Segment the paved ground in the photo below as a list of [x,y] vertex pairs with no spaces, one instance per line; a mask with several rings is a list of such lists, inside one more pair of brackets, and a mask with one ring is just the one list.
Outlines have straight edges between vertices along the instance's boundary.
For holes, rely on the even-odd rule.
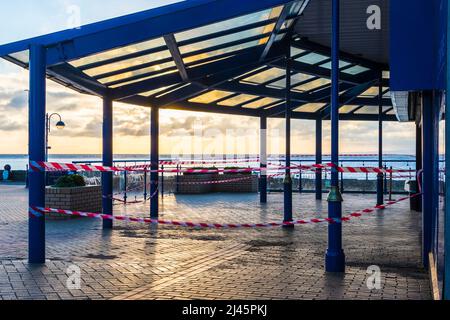
[[[47,251],[48,261],[45,266],[31,266],[27,264],[27,192],[20,186],[0,186],[0,299],[314,299],[431,299],[427,275],[420,267],[420,214],[408,211],[408,203],[400,204],[384,212],[365,217],[344,225],[344,243],[347,260],[347,271],[345,275],[329,275],[324,272],[324,254],[326,247],[327,225],[300,226],[293,230],[276,229],[268,230],[197,230],[163,226],[153,227],[119,222],[112,232],[103,232],[99,220],[48,221],[47,226]],[[162,218],[208,222],[257,222],[280,221],[282,217],[282,194],[269,195],[270,204],[264,206],[259,204],[257,195],[233,195],[219,194],[204,196],[168,196],[162,202]],[[315,217],[326,211],[326,202],[316,202],[312,195],[295,195],[294,205],[296,218]],[[373,205],[374,196],[345,195],[344,209],[345,213]],[[381,270],[381,290],[368,290],[366,283],[368,278],[367,267],[377,265]],[[66,285],[68,277],[66,268],[77,265],[81,270],[81,289],[69,290]],[[143,214],[149,211],[147,205],[139,205],[115,206],[116,213]]]

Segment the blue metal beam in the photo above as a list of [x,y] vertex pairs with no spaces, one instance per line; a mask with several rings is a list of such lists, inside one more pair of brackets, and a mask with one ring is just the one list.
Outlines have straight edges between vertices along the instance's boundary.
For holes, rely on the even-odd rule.
[[[449,184],[450,178],[450,66],[450,22],[447,26],[447,71],[447,79],[445,115],[445,192],[445,202],[444,206],[445,210],[444,235],[444,263],[443,296],[444,300],[450,300],[450,182]],[[450,21],[450,5],[447,4],[447,21]]]
[[[337,170],[339,163],[339,91],[340,93],[339,84],[340,68],[339,64],[340,32],[340,0],[332,0],[332,73],[331,118],[331,161],[334,165],[331,175],[331,189],[328,198],[328,208],[329,218],[341,220],[342,216],[342,197],[339,190],[339,174]],[[328,225],[328,248],[326,253],[325,266],[327,272],[345,272],[345,256],[342,247],[342,223],[333,223]]]
[[425,268],[429,269],[429,254],[434,253],[435,243],[435,220],[437,215],[438,201],[439,193],[436,184],[438,180],[438,171],[437,167],[438,159],[438,144],[437,146],[438,124],[436,114],[439,114],[439,107],[436,103],[433,91],[423,91],[422,123],[423,149],[423,193],[422,250],[422,261]]
[[260,119],[260,163],[261,173],[259,182],[260,196],[260,203],[267,203],[267,164],[267,117],[263,116]]
[[151,198],[150,200],[151,218],[158,218],[159,214],[159,173],[154,171],[159,170],[159,108],[155,107],[152,107],[151,114],[151,157],[151,169],[152,171],[150,175],[150,194]]
[[[316,164],[321,164],[322,162],[322,119],[317,119],[316,122],[316,142],[315,140],[316,146]],[[323,170],[320,169],[316,170],[315,186],[316,196],[316,200],[322,200],[322,171]]]
[[[285,166],[286,166],[284,182],[284,222],[288,223],[293,221],[292,209],[292,183],[290,165],[291,167],[291,116],[292,112],[291,107],[291,71],[291,50],[290,45],[287,46],[286,65],[286,83],[285,96],[286,94],[285,102],[286,100],[285,107]],[[285,225],[285,227],[293,227],[293,225]]]
[[[270,50],[272,46],[275,42],[279,33],[283,26],[283,25],[288,17],[292,12],[292,10],[296,9],[304,11],[309,0],[307,1],[302,1],[302,4],[306,4],[301,8],[299,7],[300,1],[295,1],[289,4],[285,5],[280,15],[276,24],[275,25],[271,35],[270,35],[269,39],[266,44],[262,54],[260,58],[260,62],[261,61],[265,60],[270,51]],[[301,12],[296,12],[296,15],[300,13]]]
[[47,65],[49,66],[69,61],[97,53],[163,36],[167,34],[172,34],[259,11],[288,3],[288,0],[274,0],[242,1],[237,7],[234,0],[194,0],[181,2],[166,6],[89,25],[76,29],[59,32],[48,35],[6,45],[0,47],[0,56],[27,50],[32,42],[47,47]]
[[[103,113],[102,136],[103,152],[102,150],[103,166],[113,166],[113,101],[108,97],[103,97]],[[102,200],[103,214],[109,215],[113,215],[113,176],[112,172],[102,172],[102,194],[103,198]],[[103,220],[103,229],[112,229],[113,225],[113,220]]]
[[[379,101],[379,111],[378,132],[378,164],[379,168],[383,168],[383,92],[382,73],[380,73],[380,77],[378,85],[379,87],[379,93],[378,97]],[[381,173],[377,175],[377,205],[382,205],[384,202],[384,175]]]
[[[223,70],[238,68],[244,65],[254,63],[254,59],[255,55],[260,56],[262,48],[256,47],[243,54],[236,57],[232,57],[193,68],[189,70],[189,74],[191,81],[201,79],[207,76],[213,75],[225,71]],[[173,73],[166,75],[144,80],[114,89],[113,94],[115,99],[120,99],[135,95],[144,92],[179,83],[184,81],[178,73]]]
[[[45,161],[45,126],[46,104],[46,74],[45,61],[46,57],[45,50],[42,46],[34,45],[30,49],[30,81],[29,104],[29,155],[30,161]],[[32,215],[30,210],[29,223],[29,262],[33,264],[45,264],[45,216],[42,214],[38,217]],[[45,172],[29,172],[29,207],[45,207]]]
[[[376,80],[373,80],[366,83],[359,85],[356,86],[348,90],[341,95],[339,99],[339,102],[341,106],[351,103],[354,100],[360,95],[366,91],[373,86],[376,82]],[[331,109],[331,105],[328,105],[322,112],[322,118],[326,119],[326,118],[330,117]],[[342,88],[339,89],[342,90]]]
[[58,78],[58,79],[70,84],[75,87],[87,92],[87,93],[102,97],[108,94],[108,88],[94,79],[89,77],[78,69],[74,67],[69,64],[64,63],[56,66],[51,67],[47,69],[48,74]]

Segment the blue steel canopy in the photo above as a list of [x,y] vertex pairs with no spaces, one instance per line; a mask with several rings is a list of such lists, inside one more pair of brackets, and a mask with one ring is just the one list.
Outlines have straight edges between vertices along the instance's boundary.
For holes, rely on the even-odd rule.
[[[29,45],[39,44],[45,46],[47,53],[47,77],[82,93],[110,97],[116,101],[150,107],[254,116],[282,117],[286,108],[286,52],[291,49],[292,62],[291,91],[293,118],[302,119],[329,119],[331,60],[328,46],[305,39],[301,34],[301,21],[311,3],[322,2],[318,0],[269,0],[247,1],[225,0],[190,0],[73,29],[0,46],[1,57],[25,68],[29,67]],[[342,120],[378,120],[379,93],[378,82],[385,65],[353,55],[342,53],[340,90],[342,106],[340,110]],[[388,79],[384,79],[382,97],[384,120],[396,120],[389,95]]]

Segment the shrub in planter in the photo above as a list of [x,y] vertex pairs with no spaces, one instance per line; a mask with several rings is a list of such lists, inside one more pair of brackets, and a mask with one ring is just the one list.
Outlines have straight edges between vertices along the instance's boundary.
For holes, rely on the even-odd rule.
[[75,174],[73,175],[69,175],[60,177],[56,182],[56,184],[52,187],[57,188],[69,188],[82,187],[86,186],[86,183],[83,176]]
[[236,167],[225,167],[224,170],[225,170],[225,174],[229,175],[236,174],[250,175],[253,173],[250,171],[234,172],[226,172],[229,170],[241,170],[246,169],[248,168]]

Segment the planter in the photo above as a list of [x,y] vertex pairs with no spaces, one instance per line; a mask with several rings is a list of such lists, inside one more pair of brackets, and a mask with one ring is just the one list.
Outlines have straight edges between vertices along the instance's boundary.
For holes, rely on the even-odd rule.
[[[178,194],[204,194],[216,192],[245,193],[258,193],[258,175],[240,174],[189,174],[187,175],[183,175],[179,177]],[[199,182],[216,181],[222,181],[225,180],[239,180],[225,183],[209,184],[198,184]]]
[[237,180],[235,181],[225,183],[221,183],[214,185],[215,192],[241,193],[258,193],[258,180],[259,180],[257,175],[243,174],[223,174],[218,177],[218,180],[222,181],[223,180]]
[[[216,181],[218,174],[185,174],[178,177],[178,194],[201,194],[213,192],[214,184],[197,184],[200,182]],[[189,184],[193,182],[195,184]]]
[[[83,187],[63,188],[46,187],[46,207],[58,209],[98,213],[102,211],[102,195],[101,186],[87,186]],[[46,218],[55,219],[70,218],[70,216],[55,214],[49,214]]]

